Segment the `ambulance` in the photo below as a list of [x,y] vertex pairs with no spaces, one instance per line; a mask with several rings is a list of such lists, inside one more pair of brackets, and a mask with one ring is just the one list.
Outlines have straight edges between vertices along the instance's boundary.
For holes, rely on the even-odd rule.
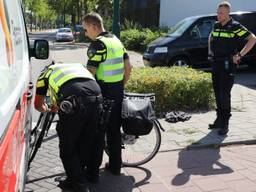
[[31,83],[31,67],[30,58],[34,57],[38,59],[47,59],[49,52],[49,46],[47,41],[43,40],[35,40],[33,49],[29,47],[29,41],[25,25],[22,6],[22,0],[0,0],[0,192],[20,192],[24,189],[27,167],[29,147],[29,141],[31,126],[31,113],[30,109],[31,105],[31,101],[33,94],[33,83]]

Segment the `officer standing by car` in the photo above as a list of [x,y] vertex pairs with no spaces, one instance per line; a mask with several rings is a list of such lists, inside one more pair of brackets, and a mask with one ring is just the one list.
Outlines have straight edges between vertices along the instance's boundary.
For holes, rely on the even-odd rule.
[[[87,179],[83,168],[86,166],[93,169],[93,165],[87,164],[89,160],[93,161],[96,154],[94,150],[95,146],[91,146],[95,137],[100,116],[102,97],[100,88],[91,74],[82,64],[70,63],[72,64],[58,64],[50,65],[43,70],[37,81],[36,95],[34,104],[36,109],[41,112],[48,112],[49,110],[47,105],[45,102],[45,97],[48,91],[49,91],[53,108],[58,111],[59,116],[59,120],[56,128],[59,140],[60,157],[62,161],[67,177],[65,180],[60,182],[59,187],[63,189],[71,189],[78,192],[88,192],[89,190],[85,183]],[[89,151],[86,155],[85,150],[89,146]]]
[[[108,125],[106,126],[107,140],[109,152],[109,162],[105,168],[115,175],[120,175],[121,165],[122,161],[121,156],[121,135],[120,131],[121,123],[121,104],[123,99],[124,89],[124,85],[130,77],[131,67],[128,55],[126,52],[124,47],[120,41],[116,36],[105,31],[102,19],[100,15],[93,12],[86,15],[83,19],[82,23],[85,30],[85,35],[87,35],[92,41],[87,53],[89,59],[87,65],[88,70],[94,75],[101,88],[103,97],[107,99],[114,100],[114,106],[113,106]],[[100,165],[102,161],[102,156],[98,162],[94,162]],[[98,140],[103,140],[101,135]],[[101,150],[103,154],[103,148],[98,150]]]
[[[209,129],[214,129],[219,128],[218,135],[226,135],[229,131],[228,127],[231,114],[231,90],[234,83],[234,74],[236,66],[240,61],[253,47],[256,41],[255,35],[250,32],[243,26],[239,23],[233,20],[229,15],[231,7],[230,2],[224,1],[218,5],[217,14],[218,21],[216,22],[212,31],[209,37],[209,59],[213,61],[212,64],[212,75],[213,87],[215,95],[217,108],[217,117],[213,124],[209,124]],[[242,49],[238,46],[244,41],[248,41]]]

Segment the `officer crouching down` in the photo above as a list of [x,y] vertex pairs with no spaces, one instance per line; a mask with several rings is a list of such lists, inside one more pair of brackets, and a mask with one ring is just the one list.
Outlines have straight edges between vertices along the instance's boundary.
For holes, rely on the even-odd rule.
[[59,120],[56,128],[59,139],[59,145],[60,155],[67,177],[64,181],[60,182],[59,187],[66,189],[70,189],[81,192],[87,192],[90,190],[86,187],[85,183],[87,179],[84,170],[85,165],[90,170],[90,174],[98,173],[99,167],[94,164],[91,166],[98,154],[94,149],[93,143],[97,132],[101,109],[102,98],[100,89],[94,78],[88,70],[81,64],[57,64],[49,66],[44,69],[38,79],[37,84],[35,102],[35,108],[41,112],[47,112],[48,110],[45,98],[48,89],[50,97],[55,109],[58,108]]
[[[219,128],[218,135],[226,135],[229,131],[228,127],[231,114],[231,100],[230,102],[231,95],[230,95],[232,87],[234,83],[234,74],[236,66],[240,62],[241,58],[247,54],[251,50],[254,45],[256,40],[255,36],[239,23],[235,21],[229,16],[231,5],[226,1],[219,4],[218,7],[217,14],[218,22],[215,23],[213,30],[210,35],[209,40],[209,55],[213,62],[212,69],[212,77],[213,87],[215,95],[217,108],[217,117],[213,124],[209,124],[209,129],[214,129]],[[245,45],[241,50],[240,46],[244,40],[248,42]]]

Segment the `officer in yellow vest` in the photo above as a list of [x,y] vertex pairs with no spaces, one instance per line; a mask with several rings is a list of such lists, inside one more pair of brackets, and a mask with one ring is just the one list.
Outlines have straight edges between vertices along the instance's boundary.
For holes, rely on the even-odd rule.
[[[213,59],[212,74],[212,78],[214,91],[216,99],[217,109],[217,117],[213,124],[209,124],[209,129],[219,129],[218,132],[219,135],[226,135],[229,131],[228,127],[231,114],[231,109],[230,94],[234,81],[234,75],[236,64],[239,64],[240,60],[251,50],[254,45],[256,40],[255,36],[239,23],[233,20],[229,15],[231,6],[228,2],[224,1],[218,5],[217,16],[218,20],[215,24],[213,30],[210,35],[209,40],[209,58]],[[243,43],[244,40],[248,41],[242,49],[238,46]]]
[[[93,12],[86,15],[83,19],[82,23],[85,30],[85,35],[87,35],[92,41],[88,50],[88,57],[89,59],[87,65],[88,70],[95,76],[97,81],[101,88],[103,97],[114,100],[115,102],[111,113],[109,122],[106,129],[108,146],[109,148],[109,163],[104,167],[114,175],[120,175],[122,159],[121,158],[121,136],[120,132],[121,122],[121,105],[123,98],[124,89],[124,85],[129,78],[131,70],[131,66],[128,55],[123,45],[117,37],[110,33],[105,31],[102,19],[100,15]],[[102,160],[102,156],[96,163],[101,164]],[[99,136],[99,140],[102,140],[102,136]]]
[[[50,96],[55,110],[58,109],[59,121],[56,128],[59,140],[60,157],[62,161],[67,177],[65,180],[60,182],[59,186],[63,189],[70,189],[81,192],[88,192],[89,190],[85,184],[87,179],[83,168],[86,166],[89,167],[93,167],[90,163],[94,161],[95,155],[97,155],[94,151],[93,141],[97,132],[101,109],[102,97],[100,88],[91,73],[81,64],[71,63],[73,64],[56,64],[46,67],[42,72],[37,81],[35,102],[34,103],[36,109],[41,112],[46,112],[49,111],[45,99],[48,90],[50,92]],[[89,149],[87,153],[85,153],[85,149]]]

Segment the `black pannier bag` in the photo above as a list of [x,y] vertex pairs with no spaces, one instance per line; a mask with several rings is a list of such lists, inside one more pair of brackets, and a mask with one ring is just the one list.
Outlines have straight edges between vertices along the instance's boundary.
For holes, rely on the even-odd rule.
[[141,96],[138,97],[134,96],[126,96],[123,101],[122,106],[122,128],[125,134],[134,135],[138,136],[142,135],[146,135],[150,133],[153,127],[153,123],[154,119],[156,119],[155,113],[153,108],[152,103],[149,97],[142,97],[141,98],[142,94],[137,94]]

